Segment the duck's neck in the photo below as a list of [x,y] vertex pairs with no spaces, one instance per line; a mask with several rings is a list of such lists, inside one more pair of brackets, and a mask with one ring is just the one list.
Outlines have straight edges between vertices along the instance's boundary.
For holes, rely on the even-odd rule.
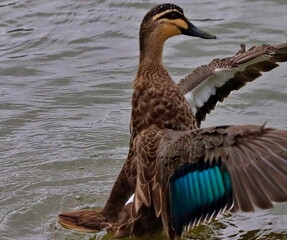
[[140,60],[139,64],[142,65],[163,65],[162,56],[164,44],[165,40],[159,37],[158,38],[154,37],[156,38],[142,36],[141,38],[140,36]]

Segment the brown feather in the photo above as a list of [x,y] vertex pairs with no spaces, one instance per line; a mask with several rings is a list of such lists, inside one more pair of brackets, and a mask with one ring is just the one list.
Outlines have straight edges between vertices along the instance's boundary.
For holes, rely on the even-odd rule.
[[79,210],[71,212],[66,212],[59,214],[58,219],[59,217],[59,223],[66,228],[85,232],[94,232],[98,231],[107,223],[107,218],[103,217],[102,214],[102,209],[96,209],[94,210]]

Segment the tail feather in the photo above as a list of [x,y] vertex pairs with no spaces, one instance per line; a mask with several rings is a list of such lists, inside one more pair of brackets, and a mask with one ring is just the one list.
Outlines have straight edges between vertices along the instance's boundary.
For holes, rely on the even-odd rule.
[[92,210],[81,210],[70,212],[66,212],[59,214],[58,219],[60,224],[65,228],[79,231],[93,233],[99,231],[102,227],[103,229],[105,222],[107,225],[107,220],[101,213],[102,209],[96,209]]

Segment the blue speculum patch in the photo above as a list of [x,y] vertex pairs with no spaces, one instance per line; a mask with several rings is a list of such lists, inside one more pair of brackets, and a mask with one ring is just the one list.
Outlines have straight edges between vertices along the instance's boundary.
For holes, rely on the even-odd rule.
[[197,222],[200,218],[215,215],[221,210],[226,207],[229,208],[232,204],[232,193],[230,177],[226,169],[222,168],[220,162],[212,164],[201,162],[195,163],[187,163],[176,170],[170,180],[170,194],[172,218],[173,226],[178,234],[182,234],[183,227],[189,225],[187,224]]

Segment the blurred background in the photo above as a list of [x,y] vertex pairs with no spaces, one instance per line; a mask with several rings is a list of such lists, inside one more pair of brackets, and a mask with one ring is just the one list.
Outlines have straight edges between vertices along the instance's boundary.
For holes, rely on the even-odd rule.
[[[61,1],[53,0],[0,0],[0,7],[0,239],[38,240],[51,239],[96,239],[97,235],[73,232],[62,228],[57,222],[57,214],[61,212],[104,205],[113,184],[125,160],[128,149],[132,87],[138,65],[138,32],[141,21],[146,11],[162,1],[110,0]],[[235,1],[223,0],[183,0],[174,2],[184,9],[186,15],[197,26],[218,36],[218,40],[206,40],[180,36],[167,41],[164,53],[164,62],[174,80],[178,81],[198,66],[209,63],[214,58],[231,56],[239,50],[240,43],[245,43],[249,47],[266,43],[273,45],[287,41],[286,33],[287,23],[287,4],[285,0],[239,0]],[[286,88],[287,64],[285,63],[232,95],[208,116],[203,126],[234,124],[264,124],[267,120],[267,125],[287,130],[287,92]],[[255,213],[225,214],[215,221],[196,228],[187,235],[186,239],[287,239],[287,204],[276,204],[275,208],[270,210],[260,210]]]

